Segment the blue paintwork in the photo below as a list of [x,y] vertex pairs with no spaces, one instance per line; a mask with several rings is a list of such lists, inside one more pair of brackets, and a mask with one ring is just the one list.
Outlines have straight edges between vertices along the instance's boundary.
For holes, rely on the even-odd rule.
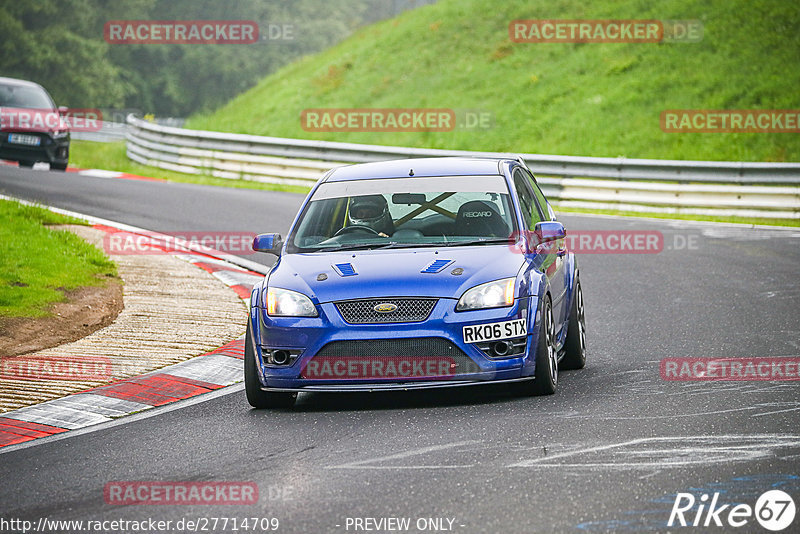
[[[535,350],[538,340],[540,310],[545,294],[552,299],[559,350],[565,339],[577,268],[573,253],[545,255],[532,246],[503,245],[442,247],[287,254],[285,243],[282,253],[264,280],[254,287],[251,299],[250,321],[261,384],[267,390],[298,390],[315,385],[350,391],[359,385],[366,389],[391,380],[381,379],[330,381],[302,379],[300,374],[306,363],[328,342],[343,340],[369,340],[424,337],[440,337],[448,339],[474,361],[480,371],[454,379],[423,382],[417,378],[417,386],[432,387],[474,382],[530,378],[535,374]],[[317,187],[326,181],[363,180],[373,178],[408,177],[411,168],[415,177],[501,174],[509,185],[519,228],[525,228],[511,177],[519,162],[511,159],[431,158],[354,165],[333,170],[320,179],[301,207],[290,231],[291,236],[299,217]],[[338,300],[405,296],[440,298],[425,322],[357,325],[345,323],[334,304]],[[527,347],[522,355],[505,359],[490,359],[474,345],[462,341],[462,326],[505,321],[527,317]],[[508,277],[516,277],[515,302],[511,307],[456,312],[455,307],[462,294],[473,286]],[[266,311],[266,290],[269,286],[297,291],[310,297],[319,312],[319,317],[269,317]],[[288,367],[264,366],[261,347],[302,351],[298,360]],[[559,223],[540,223],[545,237],[559,238]],[[455,276],[450,273],[456,266],[463,269],[463,275]],[[412,389],[414,378],[402,383]],[[553,210],[548,204],[547,209],[555,222]],[[320,274],[328,275],[326,279],[318,280]]]
[[252,247],[254,251],[273,253],[279,253],[282,243],[280,234],[271,233],[269,234],[260,234],[255,237],[253,241]]

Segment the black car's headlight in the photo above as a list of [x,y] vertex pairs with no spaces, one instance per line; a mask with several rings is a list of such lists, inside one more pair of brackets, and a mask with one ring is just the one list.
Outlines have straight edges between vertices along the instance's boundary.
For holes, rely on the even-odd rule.
[[460,299],[456,307],[456,311],[460,311],[493,308],[510,306],[514,303],[515,277],[508,278],[482,284],[471,288],[464,293]]
[[267,315],[272,316],[303,317],[314,317],[318,316],[318,312],[308,296],[298,292],[274,287],[269,287],[267,291]]

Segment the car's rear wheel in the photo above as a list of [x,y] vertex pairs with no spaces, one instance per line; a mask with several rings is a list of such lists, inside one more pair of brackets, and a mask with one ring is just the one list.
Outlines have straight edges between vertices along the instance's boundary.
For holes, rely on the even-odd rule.
[[584,367],[586,362],[586,352],[584,302],[579,277],[577,277],[575,283],[575,293],[572,306],[570,312],[570,316],[565,344],[565,355],[560,364],[562,369],[580,369]]
[[18,166],[21,168],[32,168],[35,162],[31,161],[23,160],[22,161],[18,161]]
[[536,352],[535,379],[523,383],[523,393],[529,395],[549,395],[555,392],[558,379],[558,368],[557,353],[555,349],[555,326],[553,317],[552,306],[549,295],[544,300],[539,326],[538,342]]
[[66,163],[51,163],[50,166],[51,170],[64,171],[66,171],[68,164]]
[[262,391],[256,366],[256,356],[253,347],[253,341],[249,318],[245,341],[244,366],[246,396],[249,404],[255,408],[291,408],[294,404],[298,393],[272,392]]

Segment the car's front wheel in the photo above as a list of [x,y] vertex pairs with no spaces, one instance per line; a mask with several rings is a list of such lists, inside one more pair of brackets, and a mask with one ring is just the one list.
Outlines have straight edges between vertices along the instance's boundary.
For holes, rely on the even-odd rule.
[[250,405],[255,408],[291,408],[294,404],[296,399],[297,393],[285,392],[267,392],[262,390],[256,366],[256,357],[253,345],[253,339],[249,317],[245,341],[244,361],[245,389],[247,399]]
[[578,276],[575,281],[575,292],[571,309],[567,330],[567,336],[565,342],[565,355],[560,364],[562,369],[580,369],[584,367],[586,362],[586,341],[585,336],[586,332],[584,310],[584,303],[580,281]]
[[523,382],[523,393],[529,395],[549,395],[555,392],[558,379],[558,357],[555,347],[555,326],[550,298],[548,294],[544,299],[539,326],[538,342],[536,350],[535,365],[535,378],[531,381]]

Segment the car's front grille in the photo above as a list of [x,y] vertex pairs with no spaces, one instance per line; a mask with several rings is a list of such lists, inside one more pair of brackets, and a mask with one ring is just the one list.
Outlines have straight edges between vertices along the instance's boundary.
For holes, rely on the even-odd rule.
[[419,322],[426,320],[435,306],[438,299],[434,298],[387,298],[383,299],[365,299],[341,301],[334,303],[346,322],[353,324],[373,324]]
[[452,378],[461,375],[480,372],[480,367],[459,348],[448,339],[433,337],[425,338],[408,338],[381,340],[358,340],[336,341],[327,344],[307,363],[300,375],[307,379],[382,379],[399,380],[427,378]]

